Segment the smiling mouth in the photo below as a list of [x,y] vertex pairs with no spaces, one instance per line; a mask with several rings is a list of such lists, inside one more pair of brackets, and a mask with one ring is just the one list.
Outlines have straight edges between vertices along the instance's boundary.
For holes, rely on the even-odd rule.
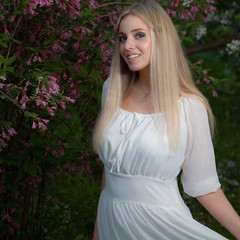
[[139,57],[140,55],[135,54],[133,55],[127,56],[128,59],[133,59]]

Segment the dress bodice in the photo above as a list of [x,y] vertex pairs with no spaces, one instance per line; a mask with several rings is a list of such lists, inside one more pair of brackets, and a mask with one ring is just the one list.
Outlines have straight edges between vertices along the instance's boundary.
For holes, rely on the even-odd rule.
[[[117,111],[111,125],[108,128],[104,136],[102,145],[98,153],[103,163],[113,172],[135,176],[143,176],[153,178],[158,178],[162,180],[176,178],[180,171],[182,170],[181,178],[184,190],[187,194],[195,197],[216,191],[220,186],[216,169],[215,159],[212,141],[209,127],[207,110],[204,104],[199,98],[182,96],[178,102],[179,106],[180,118],[178,136],[175,137],[179,143],[177,148],[174,152],[170,151],[165,119],[164,113],[150,114],[142,114],[134,112],[129,112],[120,108]],[[106,99],[106,95],[108,80],[103,85],[102,104],[103,106]],[[157,130],[156,120],[160,127],[160,131]]]

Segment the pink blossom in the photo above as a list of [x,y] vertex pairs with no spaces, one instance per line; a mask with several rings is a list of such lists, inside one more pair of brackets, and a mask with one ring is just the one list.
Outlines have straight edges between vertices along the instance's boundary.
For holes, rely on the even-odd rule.
[[207,75],[205,74],[209,73],[205,70],[203,72],[203,74]]
[[169,9],[167,9],[166,12],[170,15],[172,15],[172,17],[175,17],[177,13],[176,11]]
[[17,133],[14,128],[8,127],[7,128],[8,134],[11,136],[16,135],[14,134],[18,134]]
[[35,41],[36,35],[32,32],[30,32],[30,41],[33,42]]
[[188,20],[188,16],[184,10],[181,10],[181,19]]
[[10,234],[11,235],[15,234],[14,233],[14,228],[13,228],[10,226],[8,226]]
[[41,129],[43,131],[47,130],[47,126],[45,125],[50,121],[46,119],[42,119],[38,118],[37,121],[38,121],[38,125],[39,129]]
[[78,39],[72,46],[74,50],[75,48],[75,50],[79,48],[80,44],[80,41]]
[[50,121],[47,119],[42,119],[40,120],[46,124]]
[[13,22],[14,21],[16,16],[14,15],[12,16],[10,16],[8,20],[10,21],[8,22]]
[[10,140],[10,136],[8,135],[3,131],[2,132],[2,137],[9,141]]
[[4,216],[3,214],[2,221],[4,221],[11,222],[11,218],[7,210],[6,214],[4,210]]
[[56,150],[53,150],[51,151],[53,156],[57,158],[58,156],[58,154]]
[[88,5],[89,9],[96,9],[96,5],[95,7],[96,1],[94,0],[89,0],[89,4]]
[[54,116],[55,112],[57,108],[56,106],[52,107],[47,107],[47,110],[50,116]]
[[61,46],[57,43],[55,42],[52,46],[53,51],[57,53],[61,53],[61,54],[65,52],[65,50],[61,47],[63,46]]
[[84,26],[82,26],[80,27],[81,31],[81,35],[85,36],[83,35],[89,35],[89,37],[92,33],[92,31]]
[[21,106],[22,109],[26,109],[26,102],[24,102]]
[[0,83],[0,88],[1,90],[4,86],[4,84]]
[[173,7],[177,7],[179,3],[179,0],[173,0],[171,3],[172,8]]
[[51,198],[51,201],[55,204],[59,203],[58,202],[58,199],[56,198]]
[[80,0],[72,0],[71,3],[72,4],[74,8],[80,9],[81,7]]
[[46,177],[53,180],[55,179],[52,173],[48,173],[47,175],[46,173]]
[[113,26],[115,28],[117,20],[117,16],[115,12],[110,12],[109,11],[109,15],[111,13],[111,15],[109,17],[109,22],[108,26]]
[[26,63],[26,65],[29,65],[27,66],[31,65],[32,59],[31,61],[31,56]]
[[192,6],[191,8],[191,12],[196,12],[200,10],[199,7],[195,6]]
[[215,90],[213,90],[212,95],[213,93],[213,97],[217,96],[217,94]]
[[69,102],[74,103],[75,101],[75,100],[71,98],[66,96],[65,98],[67,102]]
[[0,76],[0,79],[4,81],[6,80],[6,77],[2,76]]
[[64,110],[66,107],[66,103],[62,101],[60,101],[59,104]]
[[10,33],[6,27],[4,25],[4,34],[9,35],[10,35]]
[[12,224],[14,228],[15,229],[16,229],[20,228],[20,224],[18,224],[14,222]]
[[29,81],[28,80],[25,84],[25,86],[23,90],[26,92],[27,91],[27,87],[30,85],[31,85]]
[[26,109],[26,103],[29,99],[26,94],[24,94],[21,99],[20,102],[22,104],[21,107],[22,109]]
[[67,39],[71,37],[72,35],[72,31],[69,31],[64,33],[59,37],[62,39]]
[[63,148],[59,148],[58,150],[59,154],[58,155],[59,157],[64,155],[64,149]]
[[6,144],[2,138],[0,138],[0,143],[2,143],[3,147],[6,147]]
[[208,85],[210,82],[210,80],[209,79],[204,77],[203,79]]
[[8,84],[7,83],[6,88],[9,88],[14,85],[12,84]]
[[33,61],[34,62],[42,62],[42,59],[41,58],[38,54],[34,56]]
[[215,7],[211,5],[207,8],[209,8],[209,12],[212,14],[216,11],[216,7]]
[[197,79],[196,83],[199,84],[201,83],[201,80],[199,79]]
[[204,23],[207,22],[207,18],[202,15],[201,16],[202,18]]
[[52,94],[55,95],[58,93],[59,93],[60,88],[58,84],[57,83],[57,78],[56,78],[52,76],[50,76],[49,78],[50,82],[49,80],[50,85],[47,85],[46,88],[47,91]]
[[214,4],[216,2],[213,0],[206,0],[207,3],[211,3]]
[[32,144],[27,142],[23,142],[24,147],[26,148],[30,148],[32,145]]
[[34,120],[33,119],[32,128],[32,129],[36,129],[36,124]]
[[42,105],[43,106],[47,106],[47,102],[42,100],[43,99],[38,98],[36,99],[35,100],[35,101],[37,105],[37,106]]

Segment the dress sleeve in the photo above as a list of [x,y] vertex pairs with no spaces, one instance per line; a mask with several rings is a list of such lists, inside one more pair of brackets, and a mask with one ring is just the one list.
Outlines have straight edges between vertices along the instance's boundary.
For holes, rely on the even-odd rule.
[[192,197],[196,197],[204,195],[218,190],[220,185],[216,169],[215,158],[213,146],[209,127],[207,111],[205,106],[200,100],[193,98],[185,98],[184,102],[184,106],[187,129],[187,144],[185,154],[185,158],[184,162],[182,166],[182,172],[181,179],[183,186],[184,192]]
[[107,79],[104,83],[102,89],[102,97],[101,102],[101,106],[102,108],[104,104],[106,99],[107,93],[107,91],[109,79]]

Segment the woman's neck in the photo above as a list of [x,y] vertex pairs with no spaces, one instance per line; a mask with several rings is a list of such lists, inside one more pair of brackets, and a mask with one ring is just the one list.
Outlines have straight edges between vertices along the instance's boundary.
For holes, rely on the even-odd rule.
[[146,89],[150,89],[150,71],[148,69],[144,69],[144,71],[139,71],[139,76],[138,81],[142,88]]

